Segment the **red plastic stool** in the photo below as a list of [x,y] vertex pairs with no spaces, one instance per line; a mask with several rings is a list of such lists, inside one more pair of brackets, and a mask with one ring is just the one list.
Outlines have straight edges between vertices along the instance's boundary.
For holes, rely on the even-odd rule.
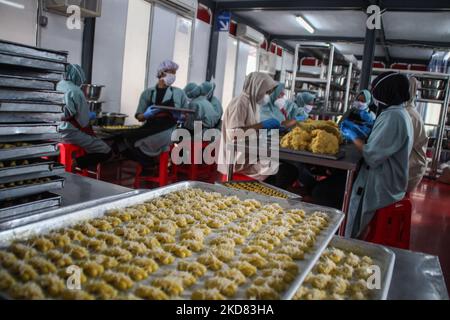
[[411,218],[412,212],[412,204],[408,197],[403,199],[403,200],[384,208],[378,210],[368,227],[365,233],[367,235],[363,240],[370,242],[395,247],[405,249],[409,249],[410,243]]
[[206,142],[200,141],[202,142],[191,142],[191,151],[190,158],[191,164],[183,165],[178,165],[174,167],[175,173],[178,177],[178,173],[182,173],[187,175],[190,181],[197,181],[201,179],[201,177],[205,177],[209,182],[213,182],[215,177],[216,167],[215,165],[201,164],[195,164],[195,155],[194,151],[197,148],[201,148],[203,154],[204,149],[210,144],[210,142]]
[[166,151],[161,153],[159,157],[159,172],[158,176],[142,176],[143,169],[142,165],[138,164],[136,171],[134,186],[135,189],[140,189],[142,182],[152,182],[157,184],[161,187],[168,185],[172,181],[176,181],[176,176],[173,171],[169,172],[169,167],[170,151]]
[[83,148],[80,147],[72,144],[66,144],[60,143],[58,145],[60,153],[59,156],[59,162],[65,166],[66,173],[67,172],[73,173],[72,167],[73,163],[73,158],[75,158],[83,156],[86,154]]

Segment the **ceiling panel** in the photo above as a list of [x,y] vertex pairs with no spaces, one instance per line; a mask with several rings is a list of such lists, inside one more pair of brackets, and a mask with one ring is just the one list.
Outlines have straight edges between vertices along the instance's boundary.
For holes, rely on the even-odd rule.
[[355,37],[364,37],[365,31],[365,13],[357,11],[258,11],[242,11],[237,14],[252,22],[257,26],[271,34],[296,35],[311,35],[305,29],[298,24],[295,18],[298,15],[302,15],[316,30],[314,35],[323,36],[334,36],[332,35]]
[[429,49],[413,48],[407,47],[389,47],[389,51],[391,55],[392,56],[396,57],[400,57],[408,59],[421,59],[426,60],[430,59],[431,56],[433,52],[433,50]]

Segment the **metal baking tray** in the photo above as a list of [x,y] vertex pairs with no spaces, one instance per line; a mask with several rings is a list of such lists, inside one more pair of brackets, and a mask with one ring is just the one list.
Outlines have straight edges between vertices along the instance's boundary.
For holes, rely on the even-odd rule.
[[0,135],[10,135],[31,134],[53,134],[58,133],[58,125],[51,123],[30,123],[28,124],[0,124]]
[[25,214],[29,214],[37,212],[41,210],[50,210],[61,206],[62,197],[60,195],[47,192],[45,193],[26,198],[17,199],[6,203],[6,205],[2,204],[0,208],[0,222],[14,218],[15,219],[19,218]]
[[15,53],[16,54],[30,56],[43,59],[49,59],[58,61],[63,62],[67,62],[68,52],[64,51],[59,51],[39,48],[22,44],[12,42],[4,40],[0,40],[0,51],[7,52]]
[[63,72],[51,72],[53,71],[47,72],[38,70],[24,69],[19,67],[11,66],[3,66],[1,69],[1,73],[4,75],[9,75],[13,76],[26,77],[36,78],[42,80],[46,80],[54,82],[58,82],[64,80],[64,76],[65,76]]
[[61,120],[64,114],[62,113],[35,113],[13,112],[2,112],[0,108],[0,123],[25,123],[48,122],[56,122],[61,123]]
[[12,88],[16,88],[36,90],[55,90],[56,86],[54,82],[46,80],[38,79],[39,78],[24,77],[12,76],[0,74],[0,87]]
[[25,68],[26,68],[55,71],[60,72],[65,72],[65,62],[61,62],[53,60],[46,60],[30,56],[26,56],[8,52],[0,51],[0,64],[11,66],[15,66]]
[[345,251],[349,251],[360,256],[367,256],[371,257],[376,265],[380,267],[381,275],[381,288],[372,290],[371,300],[386,300],[388,295],[395,262],[395,253],[387,248],[383,246],[361,241],[353,239],[349,239],[337,236],[334,236],[329,245]]
[[51,177],[51,181],[43,183],[26,185],[18,186],[2,189],[0,189],[0,200],[14,199],[24,197],[41,193],[54,190],[61,189],[64,187],[64,183],[65,179],[61,177]]
[[[260,181],[249,180],[247,181],[234,181],[220,182],[216,182],[216,184],[221,185],[228,187],[226,184],[232,184],[230,185],[236,184],[255,183],[259,184],[267,188],[272,189],[276,191],[281,193],[287,197],[287,199],[300,201],[302,198],[301,196],[271,185]],[[247,192],[251,194],[255,194],[254,193],[265,196],[269,196],[262,193],[240,189],[237,189],[246,192]],[[275,197],[273,198],[277,198],[279,197]]]
[[[65,215],[0,232],[0,247],[7,247],[12,241],[19,240],[25,240],[34,235],[44,234],[56,229],[72,226],[82,221],[103,216],[109,210],[123,208],[144,202],[173,192],[180,191],[192,188],[198,188],[210,192],[218,192],[223,195],[230,196],[234,195],[243,200],[248,199],[248,193],[218,185],[214,185],[201,182],[182,182],[119,200],[105,203],[81,210],[72,212]],[[303,209],[307,214],[318,211],[326,213],[329,217],[329,226],[318,235],[312,251],[306,254],[304,260],[297,262],[299,269],[299,274],[288,289],[282,295],[282,299],[287,300],[291,299],[297,291],[306,276],[330,241],[337,230],[344,217],[343,213],[334,209],[299,202],[294,205],[285,200],[272,198],[254,194],[253,198],[263,203],[277,203],[285,209]],[[176,265],[177,259],[172,265],[172,267]],[[161,267],[160,271],[166,268]]]
[[41,102],[19,101],[0,101],[0,112],[16,112],[39,113],[63,113],[64,103],[58,104],[50,104]]
[[[60,165],[52,161],[43,160],[29,161],[29,165],[24,165],[20,164],[21,159],[18,165],[12,167],[8,167],[0,168],[0,181],[4,178],[13,176],[30,174],[34,173],[47,171],[51,171]],[[8,164],[8,161],[5,163]]]
[[280,146],[279,151],[280,152],[289,153],[295,155],[307,156],[311,157],[327,159],[332,160],[337,160],[341,159],[345,157],[345,151],[341,150],[335,155],[321,154],[317,154],[307,151],[299,151],[286,148],[281,148]]
[[23,101],[44,102],[58,104],[64,104],[64,93],[56,91],[32,90],[9,89],[0,87],[0,100],[17,101]]
[[178,112],[189,113],[193,114],[197,111],[193,110],[184,108],[179,108],[164,106],[156,105],[155,108],[163,110],[172,111],[176,111]]
[[49,141],[60,141],[62,136],[58,133],[54,134],[35,134],[13,135],[0,135],[0,144],[18,142]]
[[[6,184],[11,182],[31,180],[32,179],[44,178],[59,175],[65,173],[65,168],[63,165],[52,162],[48,162],[46,165],[42,164],[30,165],[28,166],[14,167],[8,170],[8,168],[0,170],[0,184]],[[19,174],[13,175],[12,172],[19,172]]]
[[0,149],[0,161],[29,158],[36,158],[44,156],[51,154],[58,154],[57,142],[41,142],[43,141],[34,143],[30,146],[7,149]]

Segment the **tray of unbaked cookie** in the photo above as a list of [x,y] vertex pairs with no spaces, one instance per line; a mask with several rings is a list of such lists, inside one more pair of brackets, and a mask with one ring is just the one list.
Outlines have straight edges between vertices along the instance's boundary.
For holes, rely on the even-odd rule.
[[[16,299],[132,299],[136,298],[151,299],[291,299],[332,238],[344,218],[341,211],[299,202],[293,204],[287,200],[271,198],[256,194],[250,200],[247,192],[200,182],[183,182],[176,184],[13,229],[0,232],[0,281],[4,297]],[[81,290],[72,290],[66,286],[67,270],[69,266],[81,268],[80,278]]]
[[291,199],[299,201],[303,198],[301,196],[271,185],[263,182],[257,181],[247,181],[236,181],[218,182],[215,183],[223,186],[244,191],[246,191],[277,198],[286,199]]
[[344,238],[335,236],[330,243],[329,247],[325,250],[317,263],[308,275],[300,289],[297,292],[294,299],[305,300],[386,300],[388,295],[395,262],[395,253],[384,246],[374,244],[357,240]]

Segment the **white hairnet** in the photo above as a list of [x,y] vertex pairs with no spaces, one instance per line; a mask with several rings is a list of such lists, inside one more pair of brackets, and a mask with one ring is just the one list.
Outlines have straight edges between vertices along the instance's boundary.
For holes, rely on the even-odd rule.
[[161,74],[169,70],[178,70],[179,66],[178,64],[170,60],[165,60],[158,66],[157,73],[158,78]]

